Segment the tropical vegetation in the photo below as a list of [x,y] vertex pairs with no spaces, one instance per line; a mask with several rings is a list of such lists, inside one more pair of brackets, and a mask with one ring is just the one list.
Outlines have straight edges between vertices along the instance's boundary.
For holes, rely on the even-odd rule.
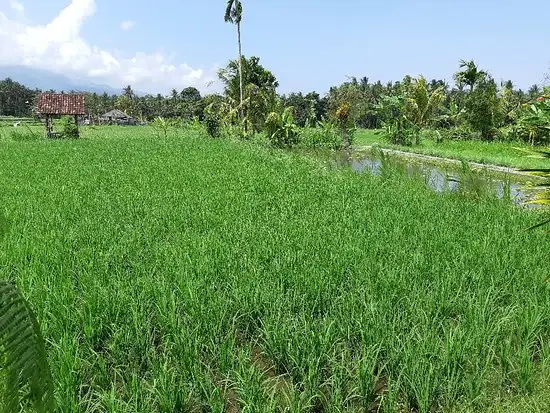
[[493,198],[470,199],[457,194],[431,192],[424,184],[395,173],[380,177],[326,168],[325,164],[292,152],[277,151],[238,139],[210,139],[200,124],[157,136],[152,126],[86,128],[82,138],[63,141],[0,141],[0,187],[4,234],[0,239],[0,279],[9,280],[31,304],[41,327],[54,386],[58,412],[313,411],[390,412],[473,411],[549,411],[550,351],[547,335],[550,322],[550,295],[547,287],[549,238],[544,231],[523,231],[544,218],[538,211],[525,211]]
[[[47,141],[40,131],[36,102],[38,93],[8,78],[0,82],[0,361],[0,412],[414,412],[550,412],[550,316],[549,263],[550,238],[540,228],[549,223],[546,209],[522,209],[488,194],[471,196],[465,191],[431,192],[421,179],[412,179],[397,168],[389,169],[383,153],[378,177],[333,167],[339,162],[317,156],[339,150],[349,165],[353,145],[383,144],[393,148],[518,167],[543,178],[549,179],[550,89],[535,84],[525,93],[509,81],[498,83],[472,60],[460,60],[452,84],[420,75],[386,83],[353,77],[323,95],[314,91],[279,95],[276,75],[260,63],[260,57],[242,54],[243,2],[227,0],[224,21],[236,25],[238,56],[217,72],[224,92],[204,96],[193,86],[157,95],[141,94],[128,85],[117,95],[86,93],[88,126],[79,131],[69,117],[56,120],[64,140]],[[140,126],[99,126],[101,115],[114,107],[139,120]],[[549,205],[549,183],[543,182],[533,204]],[[523,157],[522,150],[540,154],[540,159]],[[464,176],[473,177],[473,171],[463,162]]]
[[[433,135],[439,143],[449,140],[469,140],[491,142],[523,142],[533,145],[550,146],[550,91],[534,84],[527,92],[515,88],[511,80],[498,85],[488,72],[479,69],[474,61],[461,61],[455,79],[454,87],[441,80],[428,80],[421,76],[414,78],[408,75],[401,81],[384,84],[380,82],[371,83],[368,78],[353,78],[339,86],[332,87],[324,97],[315,92],[281,95],[277,94],[278,82],[274,74],[260,64],[260,59],[255,56],[248,58],[241,55],[239,59],[231,61],[217,73],[223,88],[223,95],[214,94],[202,96],[196,88],[189,87],[180,91],[174,90],[168,95],[139,95],[128,85],[119,96],[87,94],[87,105],[91,122],[97,122],[101,114],[113,108],[118,108],[144,122],[149,122],[159,118],[181,122],[200,121],[216,119],[219,127],[244,126],[241,136],[249,138],[256,133],[266,132],[266,118],[275,111],[280,117],[286,111],[291,111],[294,125],[299,128],[315,128],[323,121],[338,123],[337,112],[342,105],[349,105],[349,121],[355,129],[382,129],[388,141],[396,144],[421,147],[424,136]],[[7,119],[23,116],[33,116],[34,102],[39,91],[29,89],[7,78],[0,82],[0,115]],[[242,9],[240,2],[229,1],[229,20],[240,25]]]

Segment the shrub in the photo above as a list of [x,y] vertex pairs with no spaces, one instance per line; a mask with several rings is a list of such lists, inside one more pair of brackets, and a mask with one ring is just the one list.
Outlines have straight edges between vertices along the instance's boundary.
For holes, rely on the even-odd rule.
[[170,121],[164,118],[159,116],[160,117],[156,117],[152,124],[153,127],[158,138],[161,138],[161,136],[167,137],[169,128],[170,128]]
[[189,129],[195,131],[199,131],[203,130],[203,126],[198,117],[194,117],[193,119],[185,123],[185,126]]
[[477,86],[468,96],[465,103],[466,109],[466,118],[472,129],[480,133],[484,140],[494,140],[497,134],[497,127],[501,125],[503,121],[503,115],[500,107],[500,103],[498,98],[496,85],[492,79],[479,82]]
[[537,144],[544,145],[550,144],[550,90],[546,90],[546,95],[538,98],[532,102],[523,106],[519,115],[518,124],[511,128],[511,133],[518,139],[529,143],[533,145]]
[[413,146],[414,144],[419,145],[421,141],[419,132],[415,129],[408,126],[405,121],[397,119],[386,123],[385,122],[383,134],[390,143],[397,145],[409,146]]
[[443,136],[441,132],[439,130],[435,129],[424,129],[420,131],[420,137],[423,141],[423,139],[431,140],[437,143],[441,143],[443,140]]
[[419,128],[412,124],[405,114],[405,100],[403,96],[382,96],[380,103],[378,107],[386,120],[383,123],[383,135],[390,143],[398,145],[411,146],[414,144],[420,144],[420,139]]
[[294,123],[293,110],[292,106],[284,109],[283,113],[271,112],[267,117],[265,123],[265,131],[271,144],[277,147],[291,147],[298,143],[298,126]]
[[353,137],[355,130],[355,126],[353,120],[350,116],[351,105],[346,102],[341,104],[338,108],[336,112],[336,121],[343,139],[344,147],[347,148],[351,147]]
[[27,125],[23,127],[14,128],[8,133],[6,133],[6,137],[9,136],[11,140],[18,141],[28,141],[37,140],[41,139],[42,135],[38,132],[34,131]]
[[339,129],[333,122],[327,121],[320,121],[317,127],[307,127],[300,130],[299,137],[300,146],[307,148],[340,150],[344,145],[344,141]]
[[36,135],[27,131],[19,130],[14,130],[9,133],[11,140],[16,141],[31,141],[39,139]]
[[63,138],[72,139],[79,137],[79,133],[78,126],[75,121],[71,116],[63,116],[61,119],[61,135]]
[[481,133],[472,131],[467,125],[461,125],[453,127],[446,129],[440,129],[439,132],[441,135],[443,140],[451,140],[455,141],[464,140],[477,140],[481,139]]
[[216,138],[220,137],[221,122],[218,113],[211,111],[206,111],[204,115],[204,122],[208,135],[213,138]]

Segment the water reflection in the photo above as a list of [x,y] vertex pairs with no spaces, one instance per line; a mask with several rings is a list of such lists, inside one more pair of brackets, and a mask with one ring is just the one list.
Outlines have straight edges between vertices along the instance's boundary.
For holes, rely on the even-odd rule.
[[496,172],[485,170],[472,170],[467,167],[462,169],[459,165],[443,163],[435,163],[422,159],[388,155],[379,151],[362,152],[340,153],[335,160],[337,166],[349,166],[357,172],[368,172],[374,175],[382,175],[386,172],[384,168],[403,170],[407,176],[422,179],[432,189],[438,192],[453,192],[483,189],[492,193],[499,198],[508,198],[518,205],[533,206],[525,203],[532,199],[538,189],[526,188],[529,178],[514,174],[503,172]]

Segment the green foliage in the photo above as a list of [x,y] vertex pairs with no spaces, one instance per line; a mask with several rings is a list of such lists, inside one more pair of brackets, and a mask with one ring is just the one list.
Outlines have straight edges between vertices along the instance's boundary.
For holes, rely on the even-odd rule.
[[508,125],[513,124],[517,121],[517,114],[520,109],[521,103],[521,98],[518,92],[514,91],[512,82],[506,82],[500,92],[500,100],[501,110],[504,117],[504,124]]
[[[535,157],[527,157],[518,152],[518,147],[524,150],[533,150],[532,146],[516,142],[486,142],[481,140],[478,135],[472,135],[472,139],[461,139],[461,133],[458,129],[454,129],[457,135],[455,140],[447,139],[444,134],[450,130],[437,130],[442,134],[443,140],[439,143],[434,139],[425,139],[419,147],[408,147],[400,146],[399,149],[416,153],[459,160],[465,160],[478,163],[487,164],[498,165],[517,169],[522,168],[548,168],[548,160]],[[382,135],[381,131],[377,132],[362,130],[357,133],[356,140],[359,145],[385,147],[390,148],[393,146],[386,142]]]
[[[534,204],[546,206],[550,206],[550,161],[545,168],[540,168],[522,169],[525,171],[535,176],[544,178],[544,182],[535,185],[535,188],[542,190],[536,194],[535,199],[530,202]],[[550,151],[529,151],[531,157],[536,157],[541,159],[550,160]],[[550,219],[546,219],[530,228],[533,229],[546,225],[550,223]]]
[[337,125],[343,138],[344,146],[346,149],[351,147],[356,128],[351,115],[351,104],[348,102],[342,102],[337,109],[334,117]]
[[277,102],[276,95],[276,90],[278,83],[274,75],[259,63],[260,59],[256,57],[247,58],[243,56],[241,60],[242,68],[244,95],[242,105],[240,102],[240,90],[239,67],[238,61],[230,61],[226,67],[218,71],[218,76],[224,85],[224,91],[228,102],[233,112],[237,113],[243,111],[244,115],[242,120],[252,127],[244,130],[252,129],[251,132],[262,131],[266,115],[274,110]]
[[445,97],[444,92],[444,86],[440,86],[431,91],[425,78],[421,76],[417,79],[413,79],[408,87],[406,88],[405,95],[404,109],[405,115],[412,125],[418,128],[423,128],[429,126],[437,115],[439,114],[441,105]]
[[224,17],[225,22],[228,22],[234,24],[240,24],[242,20],[242,13],[243,11],[242,6],[242,2],[239,0],[228,0],[227,2],[226,9]]
[[168,132],[170,129],[172,125],[171,126],[171,121],[162,117],[156,117],[154,121],[153,121],[151,125],[154,129],[157,136],[159,138],[163,137],[166,138],[168,137]]
[[477,140],[481,139],[481,134],[478,132],[474,132],[468,125],[464,124],[460,124],[460,125],[446,129],[439,129],[443,139],[446,140],[456,141],[465,140]]
[[454,91],[446,98],[447,102],[447,105],[442,107],[442,113],[434,119],[433,123],[435,127],[442,128],[449,128],[460,127],[464,125],[465,110],[463,106],[464,97],[462,92]]
[[7,281],[0,281],[0,412],[7,413],[19,413],[21,404],[31,404],[37,412],[50,413],[54,412],[54,402],[53,381],[48,364],[42,336],[37,320],[29,305],[12,283]]
[[0,115],[20,117],[29,117],[33,114],[34,103],[38,94],[36,90],[31,89],[9,78],[0,81]]
[[419,145],[421,141],[421,129],[432,125],[434,121],[441,111],[441,106],[445,96],[445,85],[438,85],[431,87],[427,82],[425,78],[421,76],[417,79],[411,78],[407,78],[400,89],[402,93],[391,96],[383,96],[378,107],[385,120],[383,123],[385,136],[391,143],[401,145],[410,146],[414,144]]
[[468,162],[461,160],[461,167],[458,173],[458,178],[457,182],[458,186],[458,193],[463,197],[479,200],[490,196],[490,187],[488,184],[490,177],[478,172],[477,173],[473,171]]
[[471,200],[430,192],[424,185],[398,176],[383,178],[327,169],[322,163],[299,155],[221,139],[204,139],[205,132],[188,131],[185,140],[174,136],[157,140],[151,127],[104,127],[90,132],[91,139],[69,141],[58,144],[0,142],[0,189],[2,208],[12,221],[11,235],[0,249],[0,278],[15,278],[39,299],[34,304],[48,348],[59,412],[111,412],[124,413],[226,411],[232,406],[243,411],[350,411],[429,411],[428,405],[445,411],[508,411],[495,408],[520,398],[531,406],[543,395],[540,411],[548,411],[550,344],[545,338],[550,320],[547,289],[549,237],[542,231],[527,233],[522,230],[539,220],[539,214],[489,199]]
[[294,119],[296,124],[301,127],[314,126],[317,122],[322,120],[323,116],[326,112],[326,98],[321,98],[319,94],[315,92],[311,92],[305,95],[300,92],[298,93],[292,93],[287,96],[285,95],[281,96],[281,103],[283,107],[287,107],[291,106],[294,107]]
[[486,80],[488,76],[488,73],[484,71],[478,69],[476,63],[472,60],[468,61],[462,60],[460,62],[460,67],[461,71],[457,72],[454,76],[456,83],[460,86],[466,85],[470,87],[471,92],[477,84]]
[[383,123],[383,134],[388,141],[393,144],[400,145],[409,146],[420,143],[420,138],[419,131],[410,121],[406,116],[405,111],[405,103],[406,101],[404,96],[382,96],[380,103],[379,108],[384,115],[385,120]]
[[0,242],[8,232],[10,227],[10,223],[4,213],[0,210]]
[[205,110],[204,121],[208,135],[213,138],[217,138],[220,137],[221,123],[219,115],[216,111],[211,110],[206,112]]
[[419,131],[412,128],[408,124],[406,120],[398,120],[385,122],[384,127],[384,136],[388,139],[390,143],[397,145],[411,146],[420,144],[420,135]]
[[444,136],[441,132],[440,130],[434,129],[422,129],[420,133],[422,141],[429,140],[439,144],[443,142],[444,138]]
[[12,128],[10,127],[9,135],[12,141],[30,141],[37,140],[41,139],[43,135],[36,131],[30,128],[29,126],[25,125],[24,127]]
[[497,88],[495,82],[491,79],[482,79],[477,82],[475,87],[468,95],[465,102],[466,117],[467,121],[473,130],[479,132],[484,140],[493,140],[495,136],[498,132],[496,128],[502,125],[503,117],[497,93]]
[[361,124],[368,115],[370,106],[372,101],[369,97],[367,91],[357,81],[347,82],[340,86],[341,87],[331,89],[328,96],[328,111],[330,115],[330,120],[339,120],[335,117],[338,110],[344,105],[349,105],[348,114],[349,120],[354,124]]
[[340,129],[333,121],[325,120],[321,120],[316,127],[308,127],[300,129],[299,136],[300,146],[305,148],[338,150],[344,148],[344,140]]
[[517,124],[512,129],[512,134],[518,139],[529,143],[533,145],[535,144],[550,145],[550,89],[547,89],[545,95],[538,97],[530,103],[523,106],[518,116],[519,118]]
[[62,116],[60,122],[61,132],[61,136],[68,139],[74,139],[79,137],[79,130],[74,117],[68,116]]
[[123,94],[116,98],[115,104],[115,108],[120,110],[131,116],[137,116],[139,113],[139,101],[131,86],[129,85],[123,89]]
[[291,147],[298,143],[298,127],[294,122],[293,107],[286,107],[282,113],[272,112],[267,116],[265,123],[265,131],[271,144],[276,147]]

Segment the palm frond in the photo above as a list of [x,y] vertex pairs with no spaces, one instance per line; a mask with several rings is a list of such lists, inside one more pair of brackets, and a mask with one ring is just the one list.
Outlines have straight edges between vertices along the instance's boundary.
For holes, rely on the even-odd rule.
[[233,4],[234,0],[228,0],[224,17],[224,21],[227,22],[233,23],[231,15],[232,7],[233,9]]
[[240,24],[242,17],[242,4],[240,0],[228,0],[227,3],[224,18],[225,22],[228,22],[234,24]]
[[1,391],[0,396],[0,411],[7,413],[19,412],[21,403],[25,399],[30,400],[37,412],[46,413],[54,412],[54,390],[53,381],[47,360],[44,343],[37,320],[32,310],[13,283],[6,281],[0,281],[0,387]]

